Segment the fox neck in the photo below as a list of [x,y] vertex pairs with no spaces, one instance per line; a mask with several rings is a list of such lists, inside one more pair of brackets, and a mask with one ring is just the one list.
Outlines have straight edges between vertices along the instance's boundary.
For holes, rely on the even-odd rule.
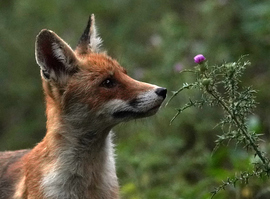
[[102,147],[102,143],[105,141],[110,131],[114,125],[104,124],[100,118],[96,118],[95,114],[92,114],[87,105],[78,103],[73,104],[68,106],[68,108],[64,105],[61,104],[61,97],[53,97],[50,95],[46,95],[46,104],[47,126],[47,137],[53,136],[58,138],[51,139],[57,142],[62,141],[62,144],[70,144],[76,148],[76,143],[81,147],[85,147],[86,152],[94,150],[94,147]]
[[[50,170],[45,176],[42,183],[45,191],[45,195],[49,198],[69,198],[75,194],[78,198],[84,198],[90,195],[94,198],[112,198],[117,195],[118,188],[118,184],[115,170],[114,153],[113,145],[111,139],[112,133],[110,133],[111,127],[101,128],[93,127],[90,120],[89,125],[82,125],[86,121],[80,120],[76,121],[72,120],[57,108],[56,104],[53,100],[47,99],[47,133],[44,140],[48,148],[53,154],[56,160],[53,164],[49,165]],[[64,193],[67,195],[62,195]]]

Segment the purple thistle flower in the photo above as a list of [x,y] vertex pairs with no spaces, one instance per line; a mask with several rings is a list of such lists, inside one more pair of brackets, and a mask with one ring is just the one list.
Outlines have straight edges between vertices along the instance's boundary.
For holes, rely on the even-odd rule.
[[201,54],[199,54],[194,57],[194,62],[199,64],[206,60],[206,58]]

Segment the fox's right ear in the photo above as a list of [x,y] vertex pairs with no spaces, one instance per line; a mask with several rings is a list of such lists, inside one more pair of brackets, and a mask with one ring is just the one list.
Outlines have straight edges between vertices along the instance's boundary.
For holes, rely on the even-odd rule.
[[35,50],[36,60],[41,70],[41,74],[44,79],[49,81],[52,80],[61,84],[66,82],[67,76],[71,75],[77,71],[77,59],[75,54],[68,44],[61,39],[58,35],[53,32],[49,30],[43,29],[38,35],[36,39]]

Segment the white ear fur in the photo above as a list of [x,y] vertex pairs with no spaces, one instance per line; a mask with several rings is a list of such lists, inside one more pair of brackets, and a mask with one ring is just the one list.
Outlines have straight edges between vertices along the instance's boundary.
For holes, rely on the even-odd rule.
[[[70,60],[71,56],[70,58],[63,49],[58,43],[52,43],[52,46],[53,54],[55,57],[56,58],[65,65],[67,70],[72,70],[73,66],[69,64],[73,63]],[[70,48],[69,50],[71,51],[73,50],[68,46],[66,46],[66,48]]]
[[89,44],[91,51],[98,53],[100,50],[100,48],[102,44],[102,39],[98,36],[97,29],[95,23],[95,18],[94,14],[91,15],[91,19],[90,36],[90,40]]
[[62,50],[58,43],[52,43],[52,47],[53,55],[60,61],[64,64],[66,64],[68,58],[66,57],[63,51],[63,48]]

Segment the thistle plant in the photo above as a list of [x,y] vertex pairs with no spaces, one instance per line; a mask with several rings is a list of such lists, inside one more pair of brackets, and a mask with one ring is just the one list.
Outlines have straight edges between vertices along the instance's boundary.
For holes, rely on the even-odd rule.
[[172,96],[168,101],[166,105],[181,92],[188,89],[196,89],[201,93],[200,98],[194,99],[191,96],[189,100],[183,107],[176,109],[177,111],[170,123],[171,123],[186,109],[192,107],[201,108],[206,105],[217,107],[221,107],[223,112],[223,116],[220,121],[216,126],[219,126],[221,130],[221,134],[217,136],[215,150],[220,146],[233,140],[238,145],[242,145],[248,150],[253,152],[257,161],[252,163],[255,165],[252,171],[245,171],[233,177],[223,181],[221,185],[215,188],[212,192],[212,199],[221,189],[225,189],[227,185],[235,185],[237,182],[248,183],[250,177],[258,177],[269,176],[270,171],[269,160],[266,153],[262,151],[259,145],[261,140],[260,135],[248,128],[247,121],[256,106],[255,96],[256,91],[250,87],[242,87],[240,79],[246,67],[250,65],[249,61],[246,62],[243,55],[238,61],[230,63],[225,62],[220,65],[212,66],[208,65],[208,62],[203,55],[198,55],[194,57],[194,62],[198,64],[194,69],[181,71],[184,72],[191,72],[195,77],[195,82],[191,83],[184,83],[180,89],[174,92]]

